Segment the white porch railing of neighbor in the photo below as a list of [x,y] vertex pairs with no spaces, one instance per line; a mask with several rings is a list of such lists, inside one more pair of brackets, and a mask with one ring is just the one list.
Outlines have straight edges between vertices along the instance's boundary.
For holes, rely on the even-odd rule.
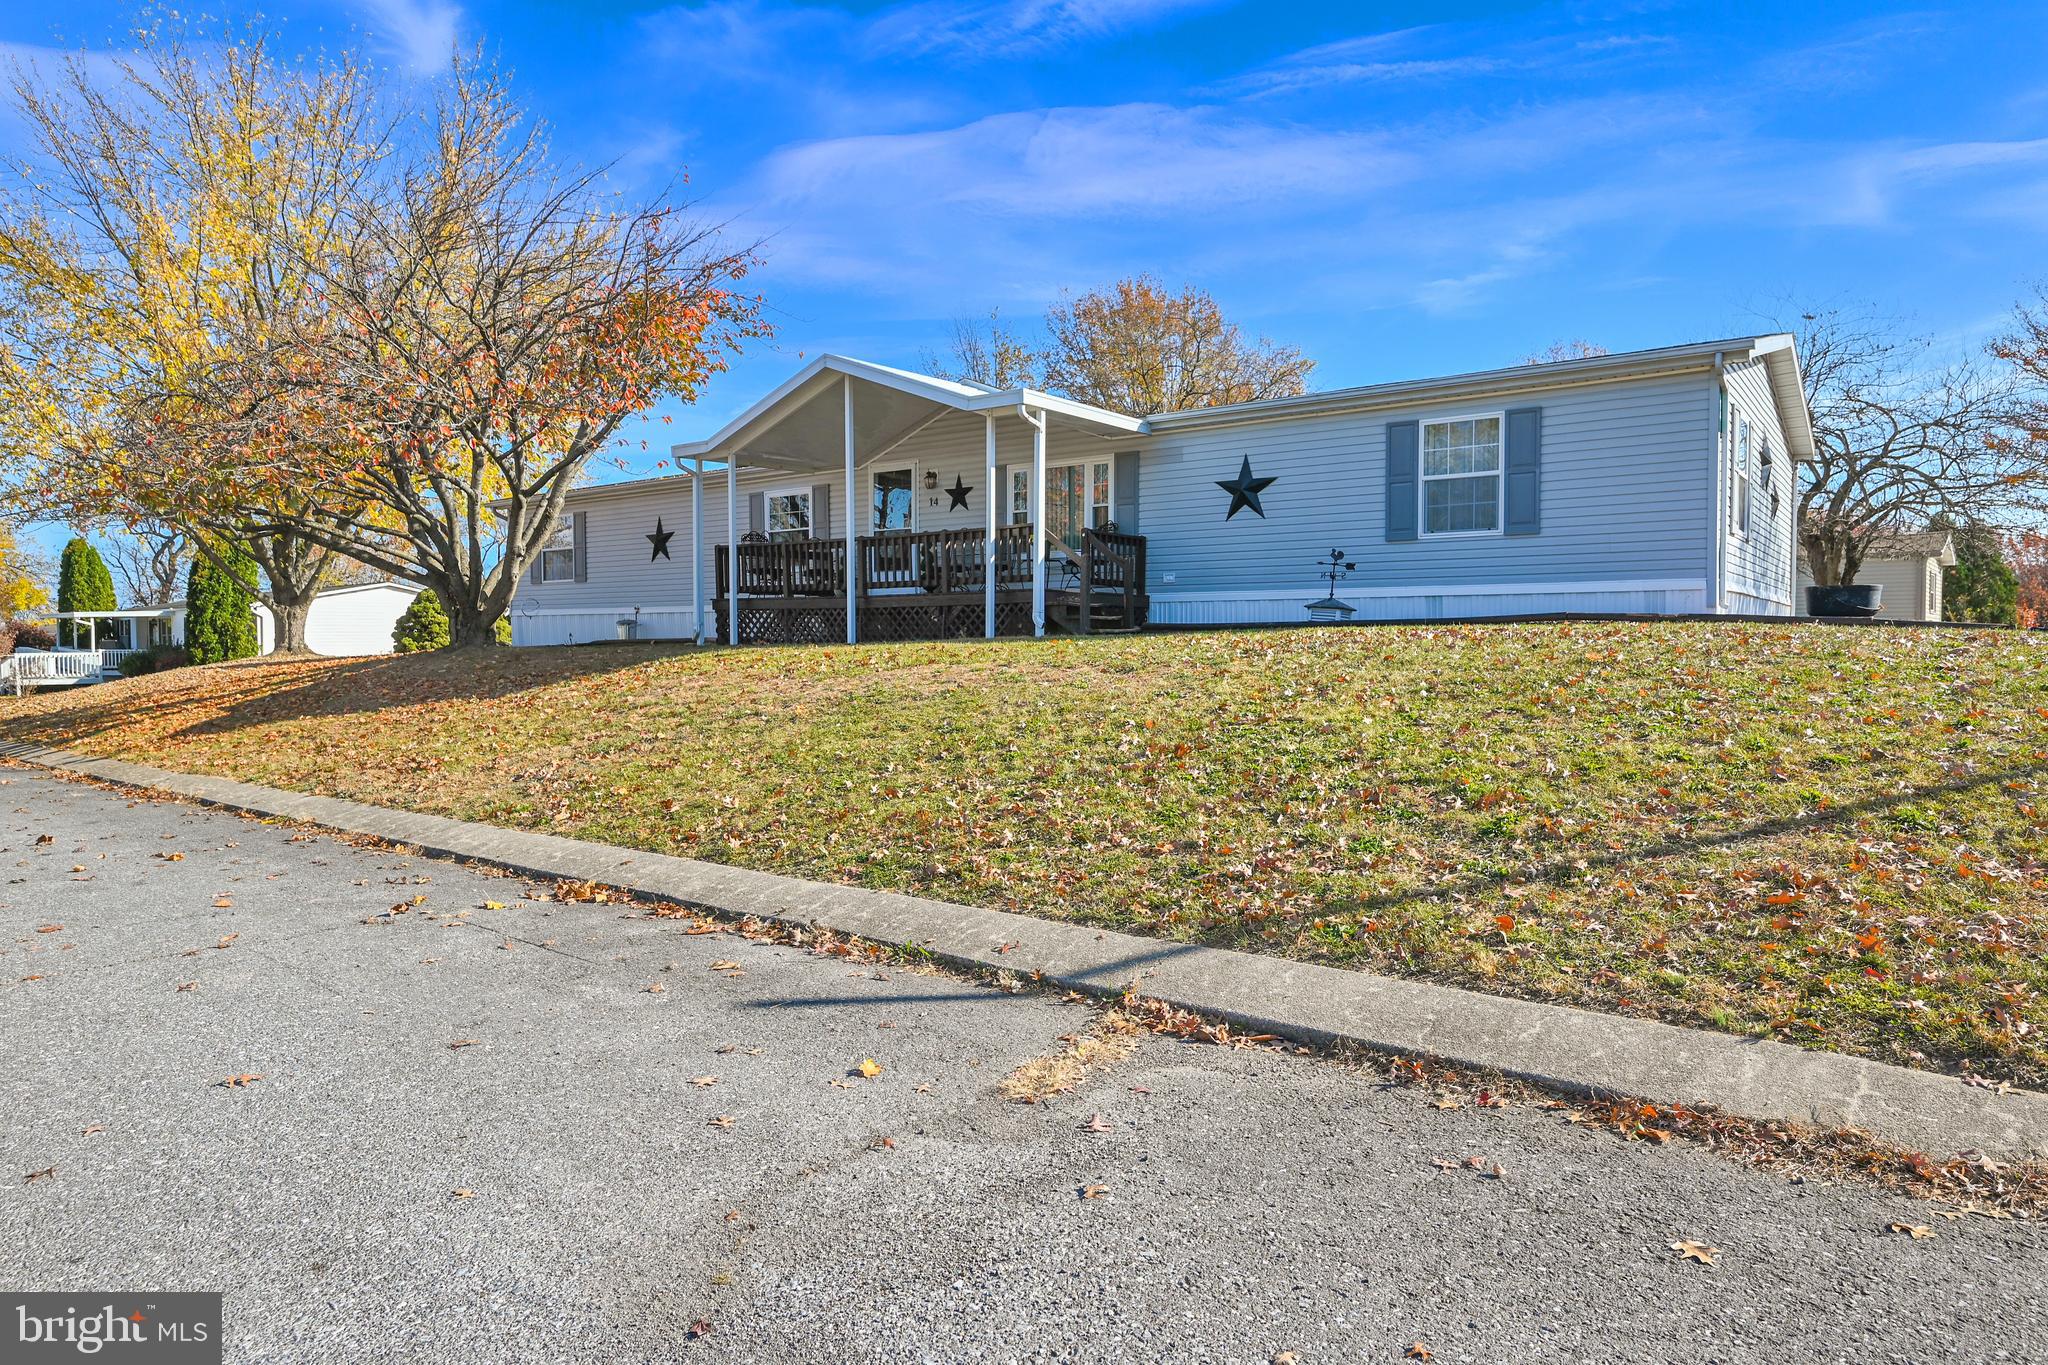
[[11,685],[14,695],[21,696],[29,687],[73,685],[98,681],[107,665],[104,656],[115,651],[83,650],[52,651],[18,651],[0,660],[0,681]]

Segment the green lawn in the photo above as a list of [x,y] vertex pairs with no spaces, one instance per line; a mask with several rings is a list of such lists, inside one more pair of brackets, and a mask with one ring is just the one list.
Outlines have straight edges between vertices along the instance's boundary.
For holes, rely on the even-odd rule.
[[726,862],[1720,1028],[2048,1086],[2048,642],[2021,634],[1661,622],[1235,632],[1064,640],[729,651],[590,649],[216,667],[4,704],[7,734],[160,764]]

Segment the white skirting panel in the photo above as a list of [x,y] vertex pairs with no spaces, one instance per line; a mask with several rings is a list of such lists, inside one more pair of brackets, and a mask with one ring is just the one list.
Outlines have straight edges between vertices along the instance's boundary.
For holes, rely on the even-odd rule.
[[[1377,591],[1367,588],[1347,591],[1340,583],[1336,597],[1356,610],[1355,620],[1450,619],[1556,613],[1693,614],[1705,611],[1704,586],[1698,582],[1651,582],[1632,584],[1614,583],[1464,586]],[[1212,625],[1307,621],[1307,603],[1322,594],[1297,590],[1289,593],[1152,593],[1149,620],[1160,625]]]
[[[567,645],[619,638],[618,620],[633,617],[633,609],[553,610],[522,612],[515,606],[510,613],[514,645]],[[638,637],[642,639],[695,639],[695,614],[688,608],[674,609],[643,609],[639,615]]]

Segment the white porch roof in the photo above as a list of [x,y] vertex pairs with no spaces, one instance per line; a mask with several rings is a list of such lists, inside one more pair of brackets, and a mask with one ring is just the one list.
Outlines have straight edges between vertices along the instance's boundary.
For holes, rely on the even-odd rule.
[[700,458],[713,463],[808,470],[840,468],[846,457],[844,386],[852,385],[855,454],[862,463],[883,454],[932,421],[949,412],[1016,414],[1021,408],[1044,413],[1049,422],[1111,436],[1145,431],[1144,421],[1029,388],[998,389],[977,383],[948,380],[827,353],[818,357],[705,440],[675,444],[671,453],[679,463]]

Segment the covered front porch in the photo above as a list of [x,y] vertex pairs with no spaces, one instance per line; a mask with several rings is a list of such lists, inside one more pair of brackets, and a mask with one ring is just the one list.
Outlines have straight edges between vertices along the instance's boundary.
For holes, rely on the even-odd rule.
[[[693,554],[692,592],[699,620],[725,642],[845,642],[1138,629],[1148,616],[1144,538],[1116,517],[1135,519],[1136,455],[1112,448],[1142,429],[1134,419],[1027,389],[999,390],[825,355],[709,440],[674,447],[677,465],[692,478],[693,543],[702,545],[705,480],[725,481],[726,535],[713,553],[713,582],[703,583]],[[956,486],[942,489],[928,455],[921,475],[915,453],[942,439]],[[1048,436],[1056,436],[1064,456],[1048,460]],[[980,479],[973,480],[972,454],[980,454]],[[920,526],[921,505],[937,527]]]

